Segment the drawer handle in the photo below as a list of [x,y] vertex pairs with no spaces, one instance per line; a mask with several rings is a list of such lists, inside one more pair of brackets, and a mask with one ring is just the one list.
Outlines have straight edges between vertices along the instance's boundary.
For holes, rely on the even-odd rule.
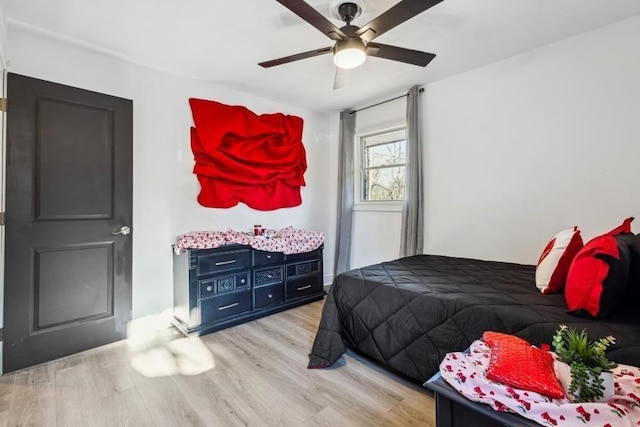
[[238,261],[234,259],[234,260],[225,261],[221,262],[217,262],[216,261],[215,266],[219,266],[232,264]]
[[267,259],[271,259],[272,257],[272,255],[267,255]]
[[311,288],[313,286],[311,285],[307,285],[305,286],[299,287],[298,286],[297,291],[299,291]]
[[273,298],[273,295],[272,294],[268,294],[268,298],[271,299]]
[[274,277],[273,276],[272,274],[268,274],[267,276],[269,279]]
[[214,288],[210,285],[206,287],[206,291],[209,292],[211,292],[213,289]]
[[240,283],[241,282],[243,285],[246,281],[246,279],[241,279]]
[[240,303],[237,302],[224,306],[218,308],[219,311],[225,310],[239,305],[239,304]]

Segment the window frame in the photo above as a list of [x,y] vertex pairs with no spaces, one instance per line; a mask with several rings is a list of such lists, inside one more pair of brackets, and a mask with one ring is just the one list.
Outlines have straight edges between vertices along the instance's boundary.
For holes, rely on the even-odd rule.
[[[354,146],[355,150],[354,157],[355,161],[354,176],[354,211],[385,211],[390,212],[401,211],[404,200],[363,200],[364,192],[363,188],[365,169],[381,169],[401,166],[406,168],[407,162],[405,157],[405,162],[401,164],[378,167],[364,168],[365,145],[367,139],[388,134],[392,134],[400,132],[404,132],[404,139],[406,142],[406,132],[407,128],[406,124],[402,123],[382,128],[371,129],[357,133],[355,136],[355,142]],[[373,146],[399,141],[392,137],[389,141],[371,144]]]

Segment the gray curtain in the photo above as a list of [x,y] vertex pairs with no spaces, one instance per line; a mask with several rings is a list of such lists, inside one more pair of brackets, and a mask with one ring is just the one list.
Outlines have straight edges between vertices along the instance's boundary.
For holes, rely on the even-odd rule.
[[350,258],[351,244],[352,222],[354,198],[354,143],[356,120],[356,113],[349,110],[340,112],[339,147],[338,180],[337,232],[336,235],[336,246],[334,271],[336,275],[350,269]]
[[423,253],[424,231],[424,212],[423,175],[422,166],[423,162],[420,101],[419,96],[420,90],[418,86],[413,86],[408,93],[406,119],[407,124],[406,147],[407,162],[406,167],[405,195],[402,212],[401,235],[400,253],[401,257]]

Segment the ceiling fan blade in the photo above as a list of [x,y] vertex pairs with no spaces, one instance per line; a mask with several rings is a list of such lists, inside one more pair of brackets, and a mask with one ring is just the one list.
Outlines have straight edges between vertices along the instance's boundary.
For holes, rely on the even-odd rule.
[[366,44],[391,29],[419,14],[443,1],[444,0],[403,0],[359,29],[356,33]]
[[348,86],[351,69],[344,69],[336,66],[336,71],[333,90],[338,90],[344,88]]
[[343,32],[309,4],[302,0],[275,0],[277,1],[314,27],[333,40],[342,40],[348,38]]
[[393,46],[376,43],[369,43],[367,46],[367,55],[401,62],[424,67],[430,63],[437,55],[420,51]]
[[288,63],[321,55],[332,51],[332,47],[323,48],[301,53],[280,58],[268,61],[262,62],[258,64],[264,68],[267,68]]

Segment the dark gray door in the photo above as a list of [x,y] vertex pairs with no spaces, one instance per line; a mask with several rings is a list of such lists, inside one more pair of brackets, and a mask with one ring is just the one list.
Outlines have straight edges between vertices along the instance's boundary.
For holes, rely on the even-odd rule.
[[8,372],[125,338],[126,322],[131,318],[131,234],[111,235],[122,227],[132,225],[132,101],[9,73],[8,79],[5,284],[4,337],[4,371]]

